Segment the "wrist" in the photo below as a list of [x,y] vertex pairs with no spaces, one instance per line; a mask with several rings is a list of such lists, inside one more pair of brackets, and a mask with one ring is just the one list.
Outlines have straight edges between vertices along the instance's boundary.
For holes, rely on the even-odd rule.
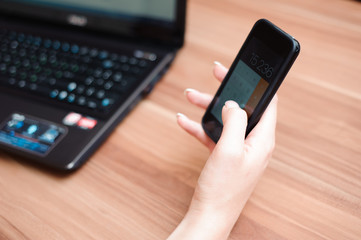
[[168,240],[182,239],[193,240],[205,239],[210,240],[220,240],[227,239],[237,219],[232,216],[226,216],[220,211],[212,209],[204,210],[192,209],[192,206],[187,213],[182,221],[177,228],[169,238]]

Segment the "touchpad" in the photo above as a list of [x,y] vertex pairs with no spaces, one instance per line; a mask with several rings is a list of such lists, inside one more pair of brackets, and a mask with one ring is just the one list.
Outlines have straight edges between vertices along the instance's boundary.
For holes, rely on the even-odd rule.
[[48,154],[51,149],[66,135],[67,129],[63,126],[41,119],[23,114],[19,113],[12,113],[0,126],[0,143],[20,150],[38,155],[44,156]]

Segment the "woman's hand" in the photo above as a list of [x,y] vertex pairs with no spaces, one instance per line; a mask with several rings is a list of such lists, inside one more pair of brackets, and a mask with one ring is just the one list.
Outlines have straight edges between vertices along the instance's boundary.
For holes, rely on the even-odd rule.
[[[177,121],[180,126],[187,132],[191,135],[195,137],[206,146],[208,147],[211,153],[216,144],[207,136],[202,127],[200,123],[191,120],[182,114],[178,114]],[[206,93],[202,93],[196,90],[187,88],[184,92],[189,102],[205,110],[213,99],[212,95]],[[215,66],[213,70],[213,74],[218,81],[222,82],[224,78],[228,71],[224,66],[217,62],[215,62]]]
[[[220,139],[216,146],[213,142],[205,133],[200,124],[193,121],[181,114],[177,118],[178,124],[186,131],[203,143],[210,149],[211,154],[202,171],[195,190],[190,207],[185,217],[181,223],[168,239],[226,239],[238,218],[253,190],[265,169],[267,165],[275,144],[275,132],[277,112],[277,97],[275,97],[270,104],[259,122],[251,132],[246,139],[244,139],[247,122],[247,116],[244,110],[240,109],[238,104],[232,101],[227,101],[222,110],[222,119],[224,123],[223,131]],[[193,90],[186,90],[187,99],[192,103],[202,108],[206,108],[212,99],[212,96]],[[214,74],[218,80],[222,80],[227,72],[226,68],[217,64],[214,69]]]

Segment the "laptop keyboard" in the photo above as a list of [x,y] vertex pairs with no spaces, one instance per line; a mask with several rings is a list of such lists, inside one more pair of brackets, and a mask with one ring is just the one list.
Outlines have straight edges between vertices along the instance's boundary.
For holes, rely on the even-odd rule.
[[123,95],[134,86],[139,78],[153,65],[157,58],[156,54],[137,51],[127,54],[113,53],[108,51],[61,41],[54,39],[48,39],[0,29],[0,85],[30,93],[43,98],[47,101],[55,101],[73,105],[80,107],[86,111],[98,112],[102,113],[107,112],[115,105],[121,101]]

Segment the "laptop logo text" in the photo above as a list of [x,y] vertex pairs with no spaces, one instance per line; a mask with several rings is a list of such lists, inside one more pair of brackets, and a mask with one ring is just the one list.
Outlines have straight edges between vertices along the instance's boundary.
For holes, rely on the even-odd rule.
[[68,23],[69,23],[73,25],[80,26],[84,26],[86,25],[88,21],[86,17],[84,16],[77,15],[73,14],[69,15],[68,15],[67,19]]

